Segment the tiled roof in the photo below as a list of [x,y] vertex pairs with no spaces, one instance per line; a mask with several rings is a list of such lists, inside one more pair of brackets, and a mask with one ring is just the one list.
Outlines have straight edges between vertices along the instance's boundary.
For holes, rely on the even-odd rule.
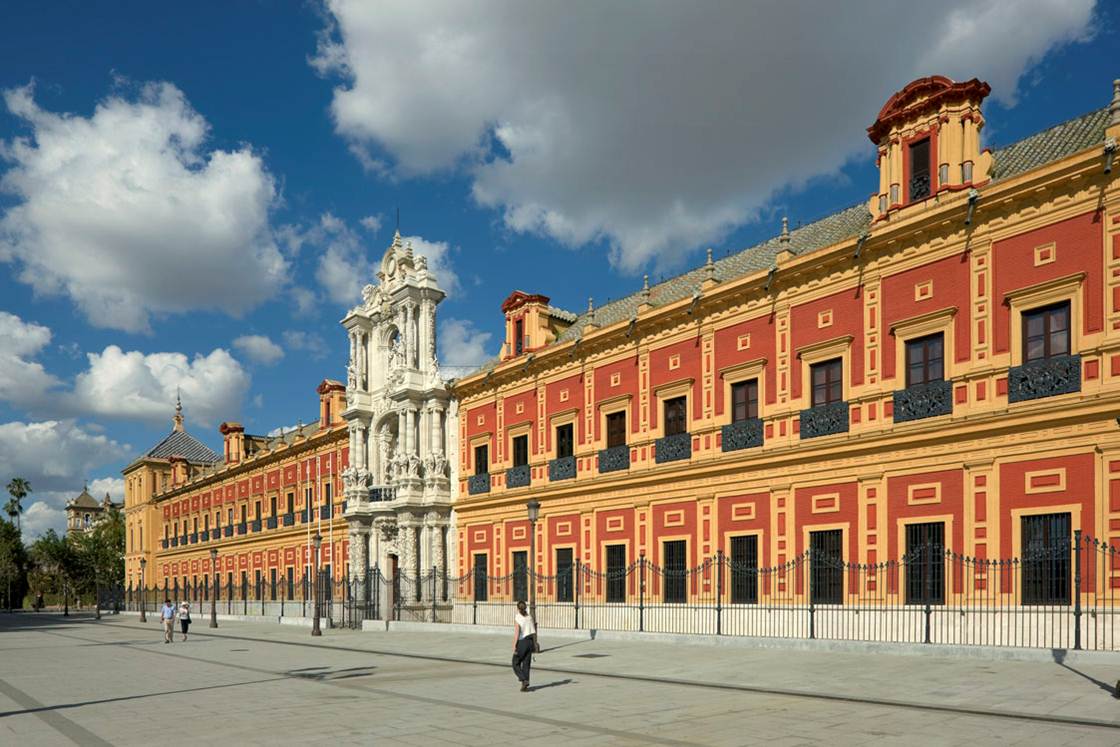
[[81,494],[80,494],[69,503],[70,506],[78,508],[100,508],[99,502],[88,493],[88,489],[84,488]]
[[[778,236],[714,262],[716,280],[730,280],[774,267],[774,257],[784,248],[795,254],[805,254],[858,236],[870,227],[871,217],[865,203],[859,203],[790,232],[788,245],[781,243]],[[993,181],[1006,180],[1049,163],[1069,156],[1104,141],[1104,129],[1108,121],[1109,111],[1104,107],[1030,136],[1010,145],[993,150]],[[688,297],[698,290],[707,275],[706,267],[702,266],[650,287],[650,301],[653,306],[665,305]],[[594,310],[594,323],[604,327],[632,318],[642,302],[641,292],[636,292]],[[591,320],[591,314],[584,312],[578,316],[573,324],[558,336],[556,343],[560,344],[580,337],[584,326]],[[495,357],[464,377],[494,369],[502,361]]]
[[168,458],[172,456],[182,457],[190,462],[201,463],[211,463],[219,461],[219,455],[185,431],[173,430],[167,437],[145,454],[146,457],[155,458]]

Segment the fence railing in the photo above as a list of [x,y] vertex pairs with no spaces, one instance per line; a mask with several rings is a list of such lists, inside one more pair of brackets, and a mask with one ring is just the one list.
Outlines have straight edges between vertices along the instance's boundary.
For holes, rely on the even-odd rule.
[[[319,583],[321,612],[336,625],[360,626],[362,620],[403,620],[510,626],[518,601],[533,601],[539,627],[881,642],[1117,650],[1117,589],[1120,585],[1120,558],[1116,548],[1077,533],[1069,542],[1032,548],[1016,559],[990,559],[960,555],[933,544],[913,548],[898,560],[855,565],[813,548],[776,567],[759,567],[745,551],[731,557],[720,553],[689,567],[657,565],[644,557],[600,571],[577,562],[549,576],[521,566],[512,575],[496,576],[474,571],[456,578],[433,569],[385,574],[377,567],[361,577]],[[291,583],[223,583],[215,600],[222,613],[310,617],[314,602],[313,585],[306,576]],[[170,580],[165,588],[112,590],[125,609],[157,609],[164,598],[195,601],[195,615],[209,614],[209,582],[183,586]]]

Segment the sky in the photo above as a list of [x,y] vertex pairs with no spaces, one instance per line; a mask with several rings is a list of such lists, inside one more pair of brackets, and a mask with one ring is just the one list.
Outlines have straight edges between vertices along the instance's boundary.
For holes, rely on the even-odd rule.
[[318,417],[316,387],[323,378],[344,379],[348,342],[339,320],[360,299],[396,229],[425,257],[448,295],[439,309],[439,359],[450,370],[478,365],[497,353],[503,332],[500,303],[514,288],[550,296],[554,305],[577,311],[625,295],[701,263],[709,246],[718,257],[773,237],[785,215],[795,227],[867,199],[878,183],[866,129],[889,96],[915,78],[933,74],[988,81],[984,145],[999,147],[1108,103],[1120,40],[1120,5],[1086,0],[955,0],[918,6],[892,2],[600,2],[328,0],[152,3],[13,2],[0,13],[0,480],[23,477],[33,485],[22,521],[28,537],[64,527],[63,506],[88,482],[91,493],[123,498],[122,468],[168,434],[178,392],[190,432],[220,452],[219,423],[235,420],[259,435]]

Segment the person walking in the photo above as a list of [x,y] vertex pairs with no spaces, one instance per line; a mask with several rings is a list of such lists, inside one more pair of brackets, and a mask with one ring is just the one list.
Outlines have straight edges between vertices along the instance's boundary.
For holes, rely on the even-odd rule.
[[188,630],[191,623],[190,608],[190,603],[187,601],[183,601],[179,608],[178,613],[181,629],[183,642],[187,641]]
[[161,610],[161,619],[163,624],[165,643],[169,643],[173,642],[173,625],[176,611],[169,598],[165,598],[164,604]]
[[536,637],[535,624],[529,615],[524,601],[518,601],[517,606],[517,613],[515,617],[515,635],[513,647],[512,667],[521,684],[520,692],[529,692],[531,658],[535,649]]

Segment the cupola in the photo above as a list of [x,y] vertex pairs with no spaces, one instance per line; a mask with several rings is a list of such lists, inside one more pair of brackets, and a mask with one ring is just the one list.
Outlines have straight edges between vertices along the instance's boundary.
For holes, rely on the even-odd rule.
[[870,140],[878,147],[877,161],[880,177],[879,191],[870,199],[869,208],[875,219],[884,219],[893,211],[922,202],[944,191],[961,190],[980,185],[988,180],[992,162],[990,151],[980,151],[980,132],[984,123],[980,104],[990,92],[990,85],[975,78],[959,84],[944,76],[932,76],[913,81],[891,97],[882,108],[875,122],[867,129]]
[[503,303],[501,308],[505,316],[506,326],[505,342],[501,356],[503,360],[542,348],[554,342],[559,334],[576,320],[576,315],[549,305],[550,299],[543,295],[514,291]]

